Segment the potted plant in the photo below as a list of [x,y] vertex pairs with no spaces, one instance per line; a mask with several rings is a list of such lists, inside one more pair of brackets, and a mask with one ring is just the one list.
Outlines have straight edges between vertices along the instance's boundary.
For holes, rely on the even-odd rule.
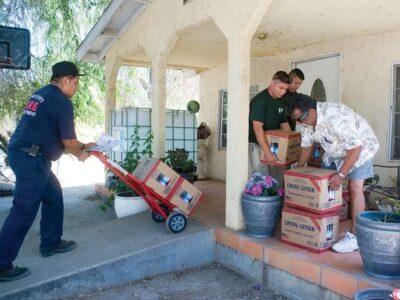
[[356,234],[364,269],[367,274],[378,277],[388,279],[400,279],[400,200],[392,198],[384,198],[379,201],[378,207],[383,211],[368,211],[360,212],[356,218]]
[[247,182],[245,190],[242,194],[241,198],[242,210],[246,227],[246,232],[250,235],[256,237],[269,237],[273,236],[281,215],[283,200],[284,190],[280,188],[277,180],[270,176],[259,173],[254,173],[251,179]]
[[161,159],[164,162],[175,171],[191,183],[195,182],[194,181],[194,175],[196,168],[193,160],[189,159],[189,153],[186,149],[178,148],[176,149],[167,151],[167,156]]
[[371,288],[369,289],[365,289],[357,291],[353,298],[355,300],[369,300],[375,299],[388,300],[393,300],[400,299],[400,290],[392,290],[380,288]]
[[[142,197],[138,196],[116,176],[112,175],[107,178],[106,186],[113,192],[113,196],[107,199],[105,204],[101,205],[100,209],[105,210],[114,203],[114,207],[117,217],[119,218],[145,211],[149,209],[148,205]],[[140,151],[140,147],[139,126],[135,126],[133,129],[133,133],[131,137],[132,141],[130,147],[131,151],[127,152],[124,161],[119,165],[131,174],[139,163],[142,158],[152,156],[151,144],[153,137],[152,131],[148,132],[142,145],[144,150]]]

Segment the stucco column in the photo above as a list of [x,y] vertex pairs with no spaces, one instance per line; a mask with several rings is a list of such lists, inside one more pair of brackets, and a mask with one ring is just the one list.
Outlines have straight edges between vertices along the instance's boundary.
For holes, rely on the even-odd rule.
[[250,69],[250,47],[251,35],[244,37],[233,37],[228,39],[228,98],[229,104],[227,120],[227,146],[226,169],[226,226],[235,230],[243,229],[243,220],[241,208],[240,197],[248,177],[248,125],[249,103]]
[[111,131],[110,121],[111,123],[111,111],[116,108],[116,83],[119,70],[119,66],[117,62],[116,58],[106,58],[105,69],[106,88],[105,95],[105,132],[111,134],[110,129]]
[[165,146],[165,137],[166,115],[166,80],[167,60],[166,56],[162,55],[157,55],[152,58],[152,75],[151,98],[152,104],[151,123],[152,129],[154,136],[152,146],[153,156],[159,158],[164,156]]

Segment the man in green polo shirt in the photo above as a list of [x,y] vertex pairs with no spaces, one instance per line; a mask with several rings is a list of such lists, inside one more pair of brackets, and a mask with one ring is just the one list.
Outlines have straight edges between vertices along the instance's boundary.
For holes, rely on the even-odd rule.
[[265,135],[265,130],[271,130],[282,129],[286,131],[290,131],[290,127],[287,118],[287,108],[284,102],[280,99],[286,92],[291,81],[289,75],[283,71],[277,71],[274,75],[268,87],[253,98],[250,103],[249,126],[249,170],[250,176],[255,172],[259,172],[273,176],[278,182],[282,183],[282,177],[283,168],[274,166],[277,156],[270,151]]
[[[284,96],[282,96],[281,100],[283,100],[287,106],[287,111],[290,112],[295,99],[296,99],[299,94],[297,91],[299,89],[305,78],[304,74],[300,69],[296,68],[292,70],[288,74],[291,80],[291,82]],[[295,131],[296,127],[296,121],[291,118],[290,114],[288,114],[288,122],[290,126],[292,131]]]

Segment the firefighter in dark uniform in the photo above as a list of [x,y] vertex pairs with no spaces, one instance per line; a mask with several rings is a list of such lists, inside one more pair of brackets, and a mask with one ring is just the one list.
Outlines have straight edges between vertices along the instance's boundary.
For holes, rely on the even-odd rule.
[[35,92],[29,99],[25,107],[20,121],[9,142],[8,157],[10,165],[16,176],[16,183],[13,204],[9,214],[4,223],[0,233],[0,281],[12,281],[29,275],[29,268],[13,266],[12,262],[16,259],[23,241],[35,218],[41,203],[40,237],[41,235],[40,252],[44,257],[59,253],[69,251],[76,247],[76,242],[62,240],[63,226],[63,199],[62,190],[59,182],[51,170],[51,162],[57,160],[65,151],[74,155],[82,162],[89,157],[88,149],[93,143],[85,145],[77,140],[75,131],[73,105],[70,99],[77,91],[80,75],[77,68],[72,62],[63,61],[55,64],[52,68],[52,76],[50,84]]

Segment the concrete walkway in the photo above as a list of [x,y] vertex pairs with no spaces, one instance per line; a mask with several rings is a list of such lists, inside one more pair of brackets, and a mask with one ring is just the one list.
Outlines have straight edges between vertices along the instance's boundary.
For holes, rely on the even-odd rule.
[[[98,208],[102,201],[94,200],[90,197],[94,192],[94,185],[63,188],[65,209],[63,238],[75,240],[78,244],[78,248],[70,252],[45,258],[41,257],[38,250],[40,239],[39,233],[40,211],[26,238],[14,265],[30,267],[31,275],[23,279],[8,283],[0,283],[0,299],[52,299],[99,287],[126,282],[161,273],[184,269],[190,267],[199,266],[213,261],[213,248],[214,242],[212,229],[195,221],[190,220],[185,231],[177,235],[168,233],[163,223],[155,223],[151,218],[149,212],[117,220],[113,208],[109,208],[105,213]],[[2,225],[12,204],[12,197],[0,197],[0,226]]]
[[156,223],[152,220],[148,213],[141,214],[120,219],[115,219],[91,225],[75,227],[64,232],[64,238],[76,240],[78,247],[73,251],[44,258],[40,256],[38,251],[39,241],[38,237],[34,235],[29,236],[24,243],[17,261],[18,265],[30,267],[32,274],[24,279],[8,283],[0,283],[0,299],[52,299],[86,290],[138,279],[148,276],[202,265],[213,261],[213,254],[214,246],[212,229],[205,226],[195,221],[190,221],[184,232],[176,235],[167,232],[164,224]]
[[[95,194],[94,185],[87,185],[85,186],[63,188],[64,202],[64,230],[80,227],[103,222],[116,218],[114,210],[111,208],[104,212],[99,209],[99,207],[102,201],[98,199],[90,200],[84,200]],[[12,205],[12,197],[0,197],[0,229]],[[33,235],[39,235],[40,210],[31,229],[28,234],[28,236]]]

